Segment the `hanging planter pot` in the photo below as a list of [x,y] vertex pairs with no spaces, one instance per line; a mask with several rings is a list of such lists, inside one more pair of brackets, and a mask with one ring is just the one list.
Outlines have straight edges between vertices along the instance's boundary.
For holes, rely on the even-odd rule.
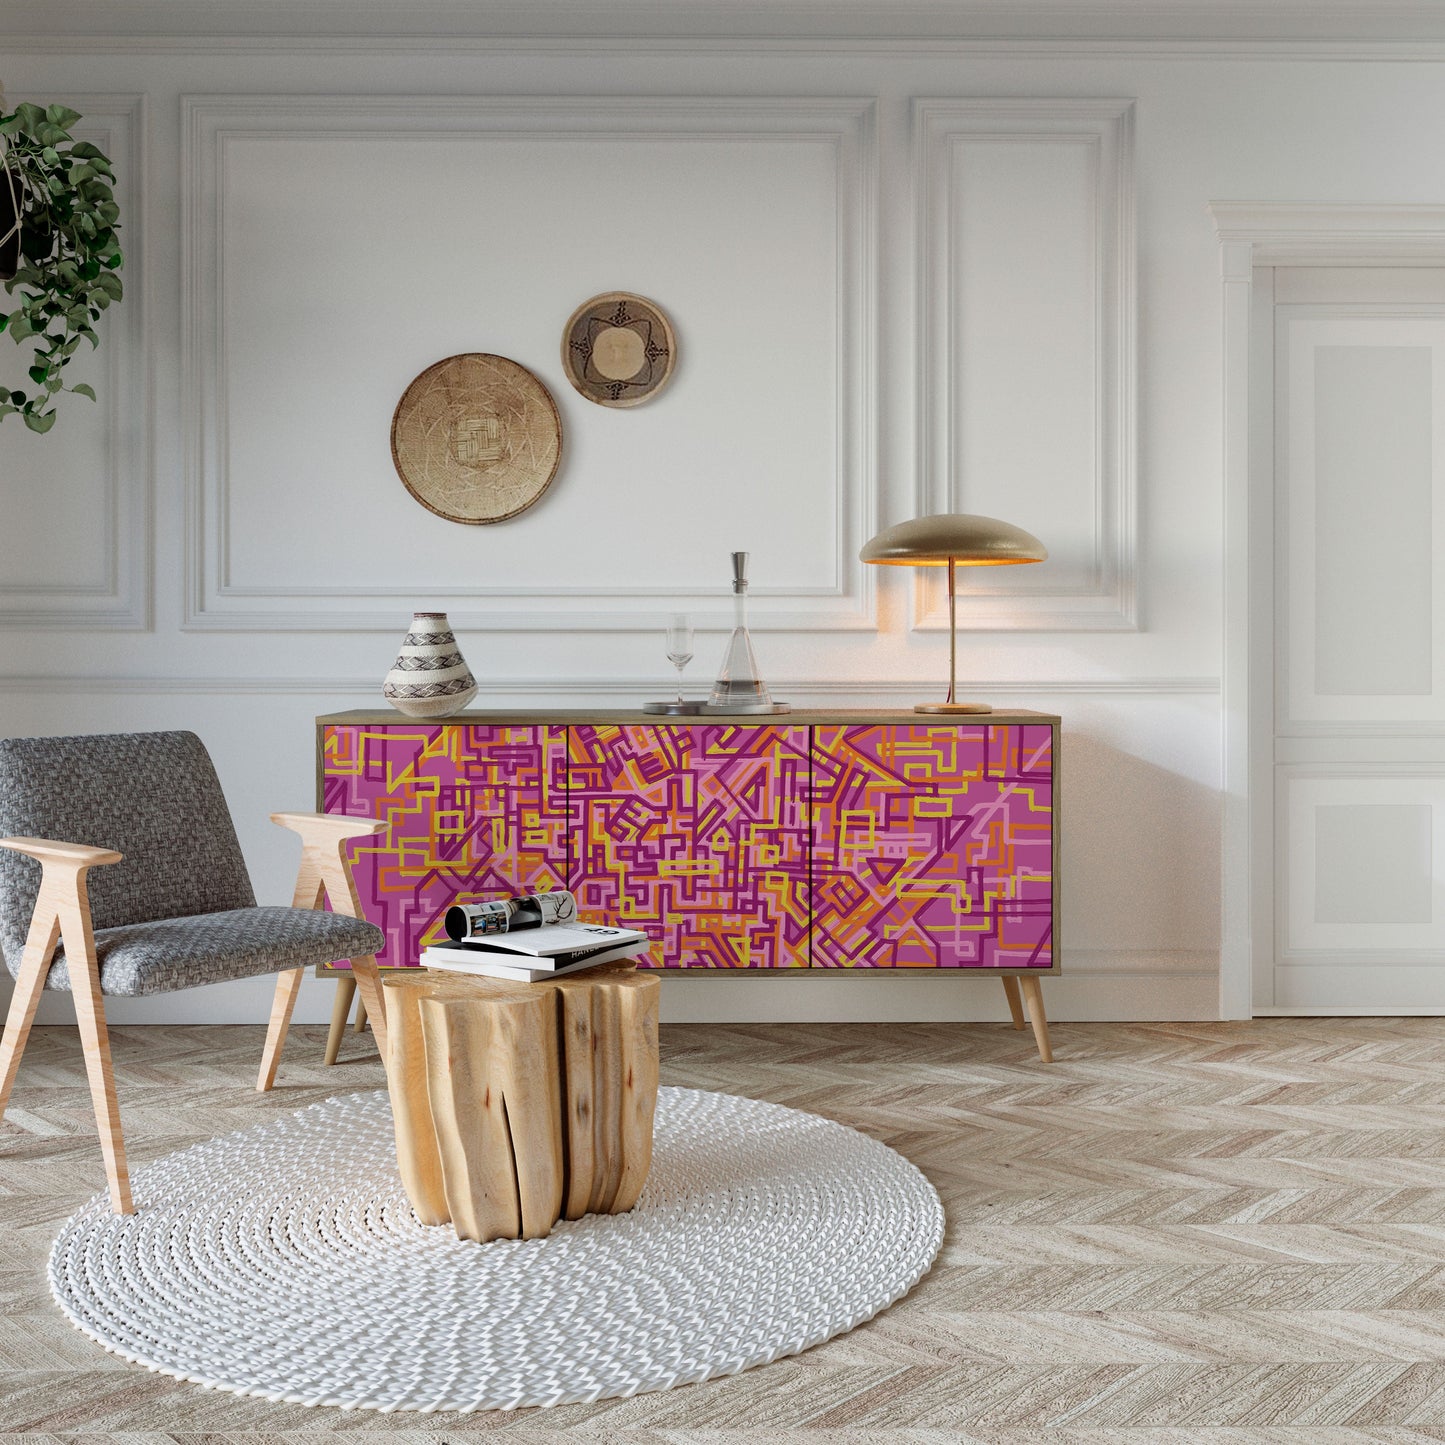
[[122,298],[119,210],[113,195],[114,174],[108,158],[92,143],[74,140],[69,129],[82,117],[65,106],[22,103],[11,113],[0,115],[0,140],[5,146],[0,174],[0,281],[11,298],[8,313],[0,310],[0,332],[34,349],[27,371],[29,382],[21,389],[0,388],[0,419],[19,414],[31,430],[44,433],[55,424],[57,395],[68,392],[96,399],[88,383],[69,384],[65,372],[83,342],[98,348],[101,339],[96,327],[106,309]]

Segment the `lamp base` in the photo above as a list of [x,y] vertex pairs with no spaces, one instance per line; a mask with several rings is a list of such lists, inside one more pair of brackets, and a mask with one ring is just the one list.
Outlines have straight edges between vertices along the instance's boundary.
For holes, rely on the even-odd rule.
[[985,714],[993,712],[991,704],[969,702],[957,703],[934,703],[916,704],[913,710],[918,713],[927,714]]

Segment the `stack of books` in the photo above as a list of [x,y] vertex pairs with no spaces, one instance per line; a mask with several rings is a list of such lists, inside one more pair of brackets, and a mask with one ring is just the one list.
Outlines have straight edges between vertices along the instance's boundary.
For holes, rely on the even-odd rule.
[[445,922],[450,941],[424,948],[419,961],[424,967],[521,982],[537,982],[647,953],[651,942],[640,930],[583,922],[577,918],[575,898],[561,889],[550,893],[481,904],[459,905],[449,910]]

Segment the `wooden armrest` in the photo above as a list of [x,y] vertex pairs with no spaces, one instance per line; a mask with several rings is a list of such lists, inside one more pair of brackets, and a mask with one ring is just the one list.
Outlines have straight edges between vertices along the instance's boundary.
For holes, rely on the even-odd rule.
[[51,863],[80,868],[118,863],[124,855],[114,850],[60,841],[21,836],[0,838],[0,846],[33,857],[44,864]]
[[306,841],[339,842],[351,838],[373,835],[384,831],[387,825],[377,819],[322,813],[276,812],[270,815],[271,822],[296,832]]

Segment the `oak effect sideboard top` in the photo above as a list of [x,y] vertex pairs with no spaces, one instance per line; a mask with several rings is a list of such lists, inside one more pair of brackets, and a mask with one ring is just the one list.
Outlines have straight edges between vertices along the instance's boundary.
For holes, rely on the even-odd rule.
[[1025,710],[948,717],[903,710],[813,709],[778,715],[660,717],[623,710],[465,712],[441,719],[415,719],[381,708],[317,718],[318,806],[330,812],[381,817],[388,832],[358,843],[352,861],[363,911],[387,933],[384,966],[415,965],[421,948],[443,936],[442,915],[452,902],[568,886],[588,917],[643,929],[654,941],[651,966],[671,972],[866,973],[902,969],[1033,976],[1057,972],[1057,716]]

